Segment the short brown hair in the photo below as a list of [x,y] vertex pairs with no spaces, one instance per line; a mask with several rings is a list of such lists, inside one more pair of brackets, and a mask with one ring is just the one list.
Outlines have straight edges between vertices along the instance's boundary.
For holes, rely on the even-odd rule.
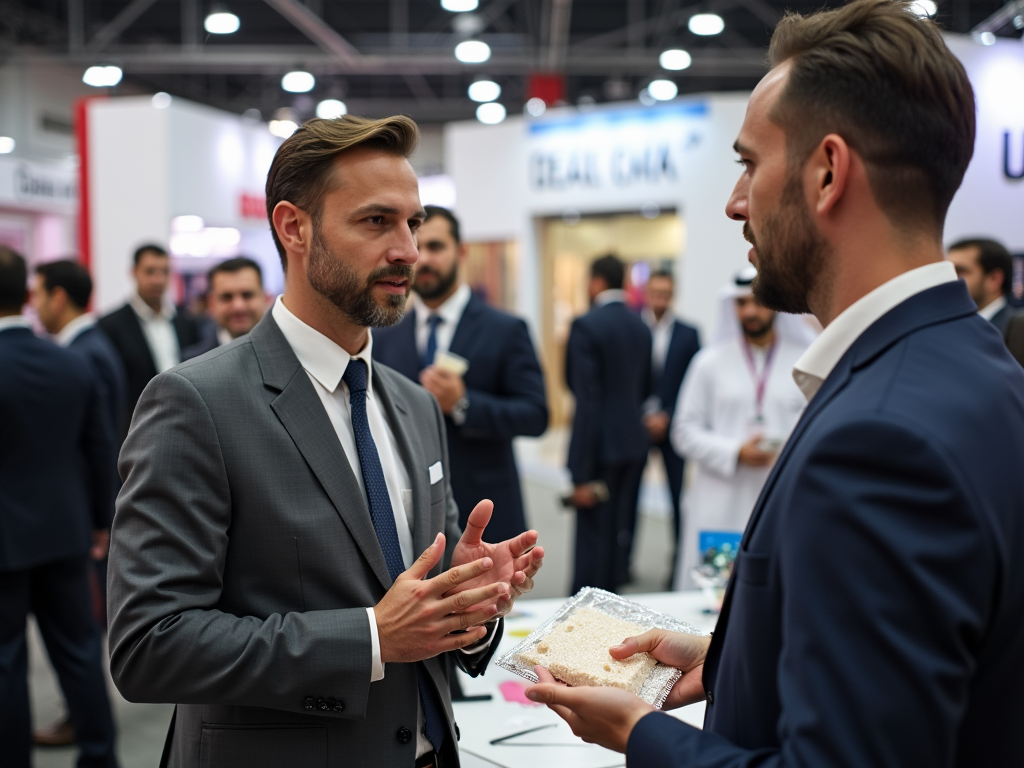
[[268,218],[271,223],[271,232],[285,271],[287,267],[286,253],[273,225],[273,210],[280,201],[288,201],[309,214],[318,226],[320,217],[323,197],[332,190],[332,175],[333,161],[339,154],[357,147],[368,147],[408,158],[415,149],[419,135],[418,127],[411,118],[402,115],[376,120],[346,115],[335,119],[311,119],[298,129],[279,147],[267,176],[266,199]]
[[975,137],[975,95],[963,67],[947,47],[935,23],[914,16],[907,1],[895,0],[854,0],[843,7],[806,16],[789,13],[777,24],[768,53],[773,67],[790,60],[792,66],[786,86],[770,117],[786,131],[790,168],[801,167],[814,148],[829,132],[841,135],[866,164],[869,182],[876,200],[896,225],[941,234],[946,212],[972,157]]

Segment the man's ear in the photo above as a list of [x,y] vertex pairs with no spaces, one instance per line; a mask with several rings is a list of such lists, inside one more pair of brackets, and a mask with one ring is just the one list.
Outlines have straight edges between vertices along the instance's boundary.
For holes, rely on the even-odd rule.
[[287,252],[289,263],[294,258],[304,260],[311,244],[312,234],[312,223],[308,214],[304,211],[288,201],[279,201],[272,212],[272,224],[282,245]]
[[823,138],[808,160],[807,170],[813,182],[812,203],[818,216],[828,216],[839,203],[846,191],[850,176],[851,154],[849,146],[843,138],[836,134],[829,134]]

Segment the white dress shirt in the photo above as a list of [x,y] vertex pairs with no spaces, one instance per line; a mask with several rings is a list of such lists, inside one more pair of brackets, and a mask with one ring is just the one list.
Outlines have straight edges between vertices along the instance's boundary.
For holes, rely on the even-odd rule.
[[223,346],[233,341],[235,337],[225,328],[218,326],[216,337],[219,345]]
[[794,365],[792,374],[794,380],[808,401],[812,399],[839,361],[862,334],[885,314],[911,297],[926,290],[958,279],[953,264],[947,260],[916,268],[893,278],[856,301],[829,324]]
[[428,321],[431,316],[436,315],[443,320],[438,324],[436,334],[438,351],[448,352],[460,319],[472,295],[469,286],[463,283],[457,289],[448,299],[435,309],[432,310],[424,304],[418,294],[414,294],[414,302],[416,322],[416,341],[418,354],[421,359],[426,349],[430,328]]
[[641,314],[642,318],[651,331],[652,335],[652,370],[656,373],[663,371],[671,339],[675,316],[671,309],[666,309],[660,320],[656,319],[652,311],[645,307]]
[[176,311],[172,303],[165,296],[160,312],[156,312],[134,292],[128,302],[138,316],[158,373],[168,370],[180,362],[180,349],[178,339],[172,321]]
[[96,321],[95,316],[91,313],[84,313],[68,323],[54,336],[54,340],[59,346],[68,347],[80,334],[96,325]]
[[987,320],[991,322],[994,316],[1007,305],[1007,301],[1004,296],[1000,296],[988,304],[984,307],[978,310],[978,314]]
[[0,331],[19,328],[31,328],[28,318],[21,314],[2,317],[0,317]]
[[624,290],[620,289],[608,289],[599,293],[593,300],[593,305],[599,307],[616,302],[625,303],[626,299],[626,294]]

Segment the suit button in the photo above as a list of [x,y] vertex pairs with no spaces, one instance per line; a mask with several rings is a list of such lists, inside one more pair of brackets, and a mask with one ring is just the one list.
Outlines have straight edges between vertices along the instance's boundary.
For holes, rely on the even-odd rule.
[[413,734],[409,729],[405,727],[401,727],[396,733],[396,737],[399,743],[403,744],[407,744],[411,742]]
[[334,701],[332,707],[332,708],[335,713],[340,713],[344,711],[344,707],[343,702],[339,701]]
[[316,702],[314,698],[308,695],[303,701],[303,708],[306,710],[313,710],[316,706]]
[[706,693],[706,699],[708,704],[712,704],[714,703],[714,699],[713,694],[711,690],[707,690]]
[[321,696],[317,701],[317,708],[321,711],[325,712],[329,711],[330,707],[326,699]]

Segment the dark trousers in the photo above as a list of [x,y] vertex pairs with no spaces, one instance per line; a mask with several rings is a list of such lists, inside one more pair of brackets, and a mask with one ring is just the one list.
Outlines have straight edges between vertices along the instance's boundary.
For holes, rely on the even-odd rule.
[[672,560],[668,580],[668,589],[672,588],[675,573],[677,569],[682,529],[681,498],[685,468],[685,460],[676,454],[670,442],[666,440],[655,446],[661,453],[665,467],[671,500],[673,531]]
[[28,768],[31,763],[31,721],[28,685],[28,658],[25,623],[30,612],[35,616],[51,662],[65,696],[80,752],[78,768],[116,768],[114,749],[114,726],[103,667],[101,634],[93,616],[89,577],[90,562],[85,556],[46,564],[27,570],[0,573],[0,746],[0,768]]
[[577,510],[575,565],[572,590],[574,594],[585,585],[615,592],[627,580],[629,557],[632,546],[640,484],[644,461],[603,467],[597,476],[607,484],[610,499],[591,508]]

